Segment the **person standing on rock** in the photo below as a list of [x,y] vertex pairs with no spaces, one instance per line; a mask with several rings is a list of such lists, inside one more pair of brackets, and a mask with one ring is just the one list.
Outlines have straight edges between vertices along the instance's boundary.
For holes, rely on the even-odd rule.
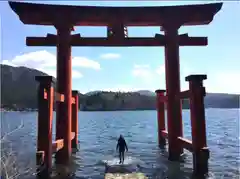
[[125,140],[121,134],[118,140],[117,147],[116,145],[116,150],[118,150],[119,154],[119,161],[120,159],[119,164],[123,163],[122,164],[124,163],[124,158],[125,148],[128,152],[128,148]]

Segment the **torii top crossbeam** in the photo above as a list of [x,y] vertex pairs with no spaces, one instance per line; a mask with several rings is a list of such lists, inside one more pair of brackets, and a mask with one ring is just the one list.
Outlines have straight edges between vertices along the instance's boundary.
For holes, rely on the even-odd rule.
[[107,7],[85,6],[56,5],[37,4],[31,3],[13,2],[9,2],[11,7],[19,17],[21,21],[25,24],[40,25],[54,25],[54,21],[60,18],[62,19],[66,19],[70,22],[75,26],[107,26],[114,23],[117,19],[118,23],[122,23],[127,26],[161,26],[168,21],[174,19],[175,23],[177,21],[182,25],[200,25],[209,24],[212,20],[214,16],[222,7],[222,3],[217,3],[197,5],[171,6],[149,7]]
[[[159,34],[152,38],[146,37],[132,37],[128,38],[126,26],[158,26],[163,28],[163,31],[168,26],[177,26],[172,28],[177,30],[180,26],[189,25],[201,25],[208,24],[212,21],[214,16],[222,7],[222,3],[217,3],[197,5],[150,7],[107,7],[85,6],[53,5],[16,2],[9,2],[10,6],[24,24],[37,25],[49,25],[54,26],[58,29],[59,24],[64,26],[72,28],[75,26],[108,26],[108,37],[87,37],[81,38],[80,34],[71,35],[71,46],[165,46],[166,42],[166,38],[162,35]],[[56,46],[57,42],[56,36],[48,33],[46,37],[27,37],[26,42],[27,46]],[[203,46],[207,45],[207,37],[190,37],[186,34],[182,35],[179,35],[179,45],[182,46]]]

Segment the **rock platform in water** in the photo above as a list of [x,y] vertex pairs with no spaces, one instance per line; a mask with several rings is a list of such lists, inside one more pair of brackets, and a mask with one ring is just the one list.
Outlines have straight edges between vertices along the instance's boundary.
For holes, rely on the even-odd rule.
[[139,172],[135,173],[106,173],[105,175],[105,179],[148,179],[148,177],[147,177],[142,173]]

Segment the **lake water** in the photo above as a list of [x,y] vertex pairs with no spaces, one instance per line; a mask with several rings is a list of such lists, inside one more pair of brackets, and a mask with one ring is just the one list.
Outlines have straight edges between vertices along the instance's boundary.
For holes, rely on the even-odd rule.
[[[167,152],[157,148],[157,116],[156,111],[116,111],[114,112],[79,112],[79,131],[80,149],[77,153],[73,155],[73,165],[71,169],[77,179],[89,178],[94,179],[104,178],[104,174],[105,166],[103,160],[111,161],[117,156],[115,149],[118,136],[123,134],[128,144],[129,152],[127,153],[128,159],[133,160],[139,164],[137,170],[144,173],[150,178],[155,178],[162,179],[166,178],[173,179],[183,179],[191,178],[192,170],[192,154],[185,150],[185,162],[181,163],[177,162],[171,162],[167,160]],[[208,142],[210,149],[210,159],[209,163],[210,171],[210,178],[215,178],[219,179],[224,178],[239,178],[239,165],[240,167],[239,144],[240,140],[239,135],[239,109],[206,109],[207,132]],[[9,153],[10,149],[13,153],[15,164],[15,168],[19,170],[22,175],[20,178],[28,178],[34,171],[35,162],[37,113],[29,112],[1,112],[1,130],[2,136],[20,125],[22,120],[24,125],[23,127],[11,133],[2,144],[2,154]],[[191,139],[190,116],[189,110],[183,110],[184,132],[185,137]],[[55,128],[53,125],[53,136],[55,132]],[[26,175],[22,172],[27,170]],[[9,150],[4,152],[4,148]]]

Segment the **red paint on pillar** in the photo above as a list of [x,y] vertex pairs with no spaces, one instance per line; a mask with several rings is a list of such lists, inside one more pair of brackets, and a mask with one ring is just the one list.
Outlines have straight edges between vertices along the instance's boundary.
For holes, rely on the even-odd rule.
[[207,79],[207,75],[191,75],[187,77],[186,76],[186,81],[189,81],[190,99],[190,107],[191,119],[192,133],[193,155],[193,162],[194,172],[197,174],[204,174],[208,172],[208,165],[209,151],[207,147],[206,131],[205,116],[204,99],[205,93],[205,89],[203,86],[203,80]]
[[[40,82],[38,90],[38,122],[37,147],[37,151],[42,151],[43,153],[44,159],[42,164],[40,164],[45,166],[44,171],[40,171],[40,173],[49,174],[51,170],[52,164],[52,129],[53,109],[53,90],[54,90],[52,86],[52,77],[50,76],[36,76],[36,81]],[[47,96],[45,96],[45,93],[47,93]]]
[[64,147],[56,153],[56,163],[66,163],[69,161],[71,154],[71,118],[72,96],[72,77],[71,46],[71,26],[61,25],[63,26],[56,26],[57,30],[57,92],[63,94],[65,99],[63,103],[57,103],[56,107],[56,139],[64,139]]
[[73,148],[77,149],[78,147],[78,119],[79,103],[79,98],[78,94],[79,95],[78,91],[73,90],[72,93],[72,95],[75,99],[75,104],[72,104],[72,132],[75,132],[75,135],[72,141],[72,148]]
[[166,139],[162,136],[162,132],[161,131],[165,130],[165,107],[164,102],[162,102],[161,98],[164,97],[165,90],[157,90],[155,91],[157,95],[157,111],[158,127],[158,141],[159,147],[162,147],[166,145]]
[[181,100],[175,97],[180,93],[180,76],[179,53],[179,47],[178,26],[166,24],[164,27],[165,35],[165,58],[166,80],[167,105],[168,130],[169,138],[168,136],[169,150],[169,160],[178,160],[180,156],[183,152],[181,145],[179,145],[178,141],[178,137],[182,137],[183,133],[182,126],[182,111]]

